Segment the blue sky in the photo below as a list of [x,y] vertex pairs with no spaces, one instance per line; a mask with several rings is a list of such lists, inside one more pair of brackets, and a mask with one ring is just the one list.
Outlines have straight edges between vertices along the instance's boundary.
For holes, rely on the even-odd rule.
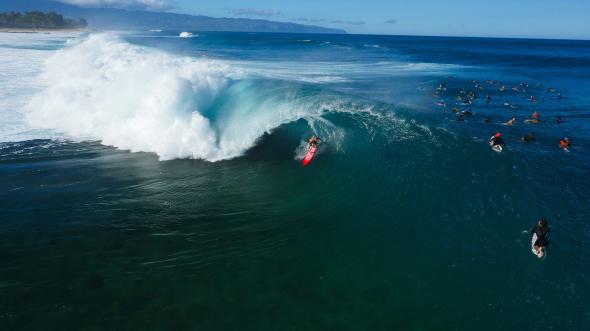
[[228,0],[206,1],[184,0],[60,0],[72,3],[90,3],[124,7],[135,6],[159,10],[166,9],[173,12],[205,15],[217,17],[241,17],[266,19],[341,28],[351,33],[422,35],[476,36],[532,37],[590,39],[590,0],[497,0],[493,1],[465,0],[408,0],[402,1],[386,0],[299,0],[295,1],[247,0]]

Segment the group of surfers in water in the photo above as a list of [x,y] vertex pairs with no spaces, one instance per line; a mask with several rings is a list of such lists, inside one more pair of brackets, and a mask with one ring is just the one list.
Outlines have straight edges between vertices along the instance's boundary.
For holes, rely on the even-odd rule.
[[[505,146],[505,142],[501,139],[502,135],[499,131],[489,139],[489,142],[492,147],[499,146]],[[559,140],[558,146],[567,151],[568,151],[571,146],[570,138],[566,137]],[[533,133],[529,133],[522,137],[521,136],[521,141],[528,143],[531,143],[535,141],[535,136]],[[539,113],[535,111],[533,114],[533,118],[529,120],[525,120],[525,123],[529,123],[538,124],[539,122]],[[515,124],[517,118],[513,117],[504,124],[511,126]],[[558,123],[562,123],[559,117],[558,119]]]
[[[477,94],[473,91],[468,91],[465,89],[460,89],[457,98],[458,104],[469,106],[469,109],[461,111],[458,106],[454,107],[453,111],[457,116],[457,121],[463,121],[465,116],[474,115],[470,107],[477,98]],[[498,132],[488,140],[490,144],[496,151],[500,151],[505,144],[501,138],[502,134]],[[531,118],[524,120],[525,124],[540,124],[540,112],[534,111]],[[571,145],[570,139],[566,137],[559,140],[559,146],[568,152]],[[446,83],[440,83],[436,89],[434,95],[437,99],[441,97],[441,92],[447,90]],[[556,94],[553,98],[560,102],[563,98],[560,92],[554,88],[550,87],[547,89],[548,93]],[[517,92],[526,93],[529,86],[525,82],[511,89]],[[529,143],[536,141],[533,133],[529,133],[521,138],[521,141]],[[485,82],[490,85],[499,85],[500,92],[505,91],[505,86],[496,81],[488,80]],[[517,117],[513,117],[503,124],[513,126],[517,121]],[[514,109],[519,108],[509,101],[505,101],[503,105]],[[471,83],[475,84],[475,90],[485,88],[474,80],[471,80]],[[536,104],[538,100],[535,96],[531,95],[528,99],[529,102]],[[491,103],[491,97],[488,93],[485,98],[486,105]],[[446,107],[445,101],[439,99],[436,105]],[[557,124],[563,123],[563,118],[559,115],[556,119]],[[486,117],[482,122],[487,123],[492,122],[492,118]],[[538,83],[536,87],[541,87],[542,83]],[[449,80],[453,79],[452,75]]]
[[[545,219],[540,219],[534,227],[524,232],[532,233],[532,252],[539,258],[545,257],[546,252],[546,248],[549,244],[549,237],[550,231],[548,223]],[[477,95],[472,91],[467,92],[465,89],[460,89],[457,99],[460,104],[469,106],[477,99]],[[502,133],[496,132],[488,141],[492,148],[497,151],[501,151],[505,144],[502,138]],[[459,107],[454,107],[453,111],[457,116],[457,120],[464,121],[464,116],[473,114],[471,107],[467,110],[460,111]],[[524,120],[524,124],[531,124],[535,125],[540,123],[540,112],[534,111],[531,118]],[[567,151],[572,144],[568,137],[559,140],[559,146]],[[522,142],[530,143],[535,141],[535,134],[529,133],[521,138]],[[519,86],[513,87],[512,90],[525,93],[528,86],[525,82]],[[440,92],[446,90],[446,85],[442,82],[436,90],[434,96],[440,98]],[[563,100],[560,92],[550,87],[548,93],[556,93],[555,99],[559,101]],[[503,124],[513,126],[517,121],[516,117],[513,117]],[[504,105],[512,109],[519,108],[509,101],[505,101]],[[527,99],[532,103],[537,103],[537,97],[531,96]],[[491,97],[488,93],[485,98],[486,105],[491,103]],[[556,120],[557,125],[563,123],[563,118],[559,115]],[[485,89],[473,80],[470,81],[475,84],[475,89]],[[442,106],[446,106],[445,101],[439,100],[436,105]],[[492,81],[485,81],[490,85],[499,85],[499,83]],[[489,123],[493,120],[488,117],[484,119],[484,123]],[[505,85],[500,85],[500,90],[502,93],[505,89]],[[542,86],[537,83],[537,87]]]
[[[501,146],[504,147],[505,143],[502,139],[502,133],[498,132],[496,134],[492,136],[489,140],[490,145],[493,147],[497,146]],[[562,139],[560,139],[559,144],[560,147],[567,150],[571,145],[571,141],[566,137]],[[521,140],[525,142],[533,142],[535,141],[535,137],[533,133],[528,133],[528,134],[522,137]]]

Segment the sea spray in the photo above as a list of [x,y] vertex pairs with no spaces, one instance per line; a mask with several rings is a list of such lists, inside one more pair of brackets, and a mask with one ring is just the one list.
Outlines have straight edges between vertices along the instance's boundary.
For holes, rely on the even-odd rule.
[[100,139],[105,144],[133,151],[144,151],[155,152],[163,159],[182,157],[207,158],[217,159],[221,153],[215,145],[215,134],[206,118],[200,115],[199,110],[207,107],[219,91],[228,84],[229,69],[221,63],[183,58],[173,58],[166,54],[152,51],[124,43],[112,35],[101,34],[90,36],[81,44],[60,51],[48,60],[40,79],[46,88],[34,97],[24,110],[31,127],[52,128],[76,137],[86,136]]

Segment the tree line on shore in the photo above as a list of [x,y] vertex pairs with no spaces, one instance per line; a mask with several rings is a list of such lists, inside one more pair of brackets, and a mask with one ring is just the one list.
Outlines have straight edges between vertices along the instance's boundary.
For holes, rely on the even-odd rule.
[[0,28],[10,28],[33,29],[53,29],[76,28],[85,28],[88,24],[84,17],[77,20],[66,18],[59,14],[53,11],[47,13],[39,11],[32,11],[24,13],[14,12],[8,12],[0,13]]

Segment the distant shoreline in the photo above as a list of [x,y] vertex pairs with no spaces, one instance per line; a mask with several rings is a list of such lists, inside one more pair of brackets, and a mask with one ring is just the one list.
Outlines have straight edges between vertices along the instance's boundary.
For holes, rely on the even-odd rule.
[[87,30],[87,28],[67,28],[45,29],[41,28],[37,29],[21,28],[0,28],[0,33],[19,33],[42,34],[48,34],[60,32],[82,32]]

